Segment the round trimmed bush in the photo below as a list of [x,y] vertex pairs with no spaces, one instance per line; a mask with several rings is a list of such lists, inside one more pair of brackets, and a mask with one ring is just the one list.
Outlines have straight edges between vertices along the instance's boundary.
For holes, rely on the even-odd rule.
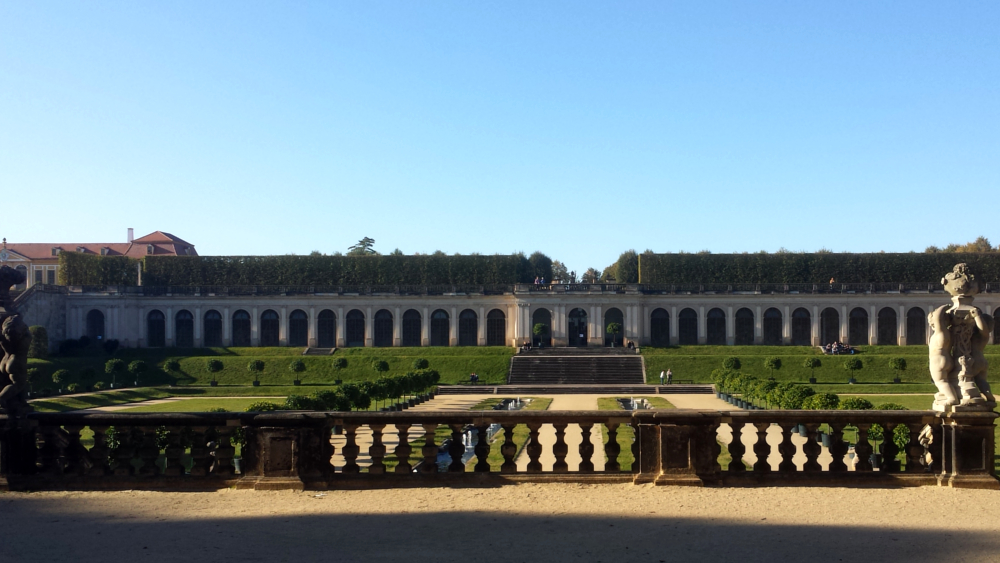
[[730,370],[737,370],[741,369],[741,360],[737,357],[731,356],[724,359],[723,364],[723,368]]
[[105,363],[105,372],[108,374],[114,374],[123,372],[126,369],[126,365],[124,361],[118,358],[114,358],[109,360]]
[[840,410],[873,410],[873,404],[866,399],[859,397],[848,397],[841,400],[839,405]]
[[70,373],[67,369],[61,369],[55,371],[52,375],[52,379],[53,383],[59,384],[66,381],[69,377]]
[[216,407],[209,409],[206,412],[220,413],[231,412],[229,411],[223,407]]
[[145,361],[140,360],[136,360],[128,364],[128,372],[133,376],[137,377],[141,374],[147,372],[148,366]]
[[252,373],[258,374],[264,371],[265,367],[264,361],[259,359],[255,359],[250,361],[247,366],[247,370]]
[[93,384],[92,388],[96,391],[103,390],[105,387],[105,383],[102,381],[98,381]]
[[72,383],[66,386],[66,388],[68,392],[72,393],[76,393],[80,391],[80,385],[77,383]]
[[300,373],[306,370],[306,364],[300,359],[296,359],[291,362],[289,366],[289,370],[294,373]]
[[179,371],[180,365],[178,361],[174,360],[168,360],[163,365],[164,369],[168,371]]
[[218,359],[211,359],[207,361],[207,370],[212,373],[216,373],[224,369],[224,365],[222,361]]
[[334,358],[332,366],[337,369],[342,369],[347,367],[348,363],[346,358]]
[[813,410],[834,410],[838,409],[840,403],[840,399],[838,395],[831,393],[818,393],[804,400],[802,404],[802,409]]
[[389,366],[387,362],[383,360],[374,360],[372,364],[372,368],[375,372],[379,373],[383,373],[389,371]]
[[429,361],[423,358],[417,358],[412,361],[411,367],[416,370],[417,369],[426,369],[429,365]]
[[266,401],[260,401],[250,404],[245,410],[245,412],[265,412],[281,410],[280,406],[272,402]]

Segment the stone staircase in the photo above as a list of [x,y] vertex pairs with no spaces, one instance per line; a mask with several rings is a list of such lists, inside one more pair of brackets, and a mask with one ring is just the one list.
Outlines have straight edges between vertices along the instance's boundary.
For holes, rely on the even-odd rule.
[[437,391],[439,395],[478,394],[485,394],[509,396],[553,395],[558,394],[591,394],[612,396],[690,394],[713,394],[713,385],[557,385],[439,385]]
[[318,348],[308,347],[303,351],[303,355],[310,356],[331,355],[337,349],[333,348]]
[[549,348],[524,352],[512,357],[508,385],[645,385],[644,366],[642,357],[627,349],[583,348]]

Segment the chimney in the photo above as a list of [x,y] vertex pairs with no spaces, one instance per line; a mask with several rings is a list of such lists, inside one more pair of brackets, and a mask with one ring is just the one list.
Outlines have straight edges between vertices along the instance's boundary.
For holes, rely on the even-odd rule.
[[134,238],[134,232],[133,228],[128,228],[127,235],[127,241],[128,243],[132,243]]

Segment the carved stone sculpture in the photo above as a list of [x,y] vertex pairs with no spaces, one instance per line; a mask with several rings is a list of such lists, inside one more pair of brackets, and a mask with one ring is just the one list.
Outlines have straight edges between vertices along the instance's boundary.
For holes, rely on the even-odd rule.
[[939,411],[963,411],[978,410],[989,411],[996,407],[996,402],[987,379],[988,365],[984,351],[994,327],[994,319],[972,304],[975,295],[979,293],[980,285],[965,263],[956,265],[941,281],[944,288],[952,297],[952,305],[940,307],[929,314],[928,320],[933,333],[930,340],[929,360],[931,376],[938,389],[932,408]]
[[14,309],[9,287],[25,282],[25,275],[7,266],[0,266],[0,349],[3,353],[0,363],[0,412],[18,415],[31,410],[26,400],[27,382],[27,357],[32,337],[20,314]]

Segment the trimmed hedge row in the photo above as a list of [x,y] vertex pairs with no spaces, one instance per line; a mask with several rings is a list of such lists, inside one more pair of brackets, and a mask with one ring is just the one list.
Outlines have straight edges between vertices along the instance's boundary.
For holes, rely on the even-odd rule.
[[155,286],[220,285],[439,285],[466,284],[479,285],[529,283],[534,280],[535,267],[523,254],[486,256],[482,255],[449,256],[443,255],[396,256],[150,256],[137,260],[124,257],[111,257],[65,252],[60,254],[60,283],[67,285],[137,285],[137,263],[142,265],[143,284]]
[[826,283],[833,277],[837,283],[936,283],[958,263],[966,262],[982,282],[1000,282],[1000,253],[874,253],[858,254],[836,253],[720,254],[644,254],[638,256],[639,282],[648,284],[733,283]]

